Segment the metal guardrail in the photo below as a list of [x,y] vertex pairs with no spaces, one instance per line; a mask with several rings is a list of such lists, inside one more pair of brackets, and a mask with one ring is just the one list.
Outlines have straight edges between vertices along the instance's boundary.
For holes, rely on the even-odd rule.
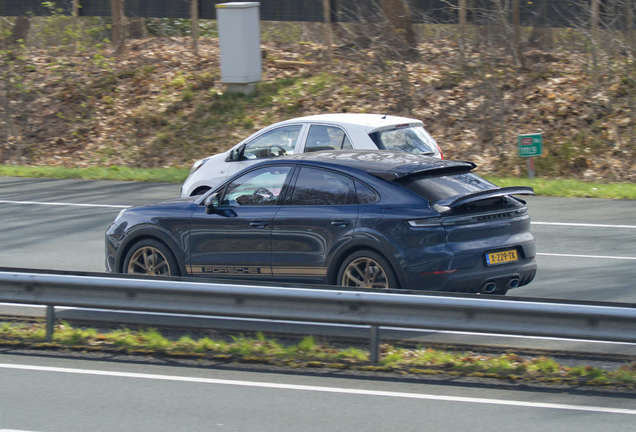
[[396,293],[327,289],[276,287],[161,279],[143,279],[104,275],[79,275],[0,271],[0,302],[41,305],[47,305],[47,336],[52,337],[55,306],[237,317],[364,325],[371,326],[371,361],[377,361],[379,344],[378,331],[379,327],[396,327],[495,333],[511,335],[527,335],[625,342],[636,342],[636,308],[607,303],[580,304],[542,300],[535,301],[474,296],[448,296],[414,292]]

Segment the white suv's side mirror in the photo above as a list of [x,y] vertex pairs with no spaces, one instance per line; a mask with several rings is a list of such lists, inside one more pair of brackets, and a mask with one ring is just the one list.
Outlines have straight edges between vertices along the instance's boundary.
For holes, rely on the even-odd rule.
[[238,161],[243,160],[243,157],[241,156],[242,150],[243,152],[244,146],[240,148],[231,150],[229,155],[226,161]]

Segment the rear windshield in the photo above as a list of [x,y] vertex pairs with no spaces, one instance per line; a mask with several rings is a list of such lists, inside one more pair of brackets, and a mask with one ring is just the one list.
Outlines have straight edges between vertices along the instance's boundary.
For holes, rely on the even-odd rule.
[[379,149],[383,150],[396,151],[418,154],[429,154],[433,155],[438,153],[438,148],[435,141],[422,126],[417,126],[413,127],[407,127],[396,129],[380,131],[369,134],[370,137]]
[[431,202],[435,202],[442,199],[453,197],[459,195],[463,195],[491,189],[497,189],[495,185],[472,173],[465,173],[446,176],[432,177],[424,175],[416,175],[407,177],[398,183]]

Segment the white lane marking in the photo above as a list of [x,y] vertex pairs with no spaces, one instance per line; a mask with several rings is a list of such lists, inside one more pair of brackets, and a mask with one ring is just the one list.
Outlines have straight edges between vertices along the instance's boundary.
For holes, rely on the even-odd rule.
[[617,228],[636,229],[636,226],[628,225],[620,225],[598,224],[574,223],[567,223],[545,222],[534,222],[534,221],[530,223],[533,225],[540,225],[563,226],[580,227],[603,228]]
[[466,397],[384,391],[344,388],[301,385],[274,383],[245,381],[218,379],[135,373],[80,369],[24,365],[6,364],[0,364],[0,368],[86,375],[157,380],[222,385],[303,391],[374,396],[411,399],[432,400],[454,402],[523,407],[549,409],[581,411],[614,414],[623,414],[636,415],[636,410],[617,408],[548,403]]
[[37,205],[60,206],[92,207],[113,208],[129,208],[132,206],[117,205],[95,204],[71,203],[46,202],[19,201],[0,200],[0,203],[11,204],[18,204]]
[[636,257],[630,257],[608,256],[587,255],[565,254],[543,253],[538,253],[535,255],[542,256],[567,257],[578,258],[584,258],[603,259],[607,259],[628,260],[636,260]]

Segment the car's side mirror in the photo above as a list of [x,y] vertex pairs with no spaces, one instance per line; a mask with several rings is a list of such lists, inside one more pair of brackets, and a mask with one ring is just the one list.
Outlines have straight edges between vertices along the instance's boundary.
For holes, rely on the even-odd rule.
[[206,208],[206,214],[212,214],[216,213],[220,205],[219,193],[213,193],[205,199],[204,204]]
[[238,161],[243,160],[242,154],[244,147],[240,147],[242,148],[230,150],[231,151],[227,159],[227,161]]

